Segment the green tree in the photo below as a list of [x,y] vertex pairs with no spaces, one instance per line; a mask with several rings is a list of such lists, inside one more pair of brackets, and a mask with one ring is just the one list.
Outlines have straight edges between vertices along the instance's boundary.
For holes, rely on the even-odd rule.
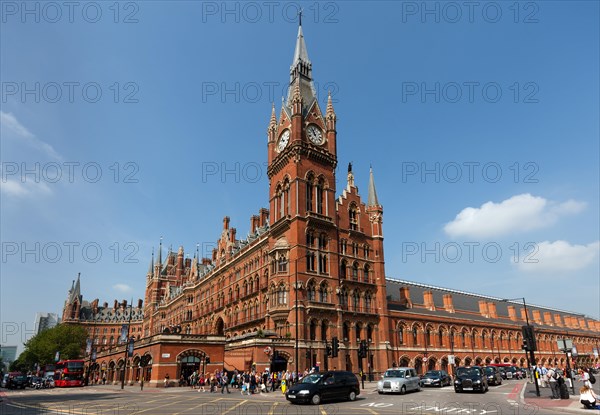
[[68,359],[80,359],[83,355],[87,334],[87,330],[79,326],[60,324],[53,328],[43,331],[30,339],[24,344],[25,349],[16,361],[11,364],[11,370],[16,370],[25,372],[33,369],[36,364],[42,365],[53,363],[56,352],[60,352],[60,356],[61,360]]

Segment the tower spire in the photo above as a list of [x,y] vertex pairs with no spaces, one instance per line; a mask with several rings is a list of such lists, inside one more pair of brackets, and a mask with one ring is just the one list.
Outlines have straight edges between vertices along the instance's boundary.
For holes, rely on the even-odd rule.
[[152,275],[153,274],[154,260],[154,247],[152,247],[152,254],[149,268],[148,273],[148,275]]
[[288,89],[287,106],[290,109],[294,91],[294,86],[297,80],[300,81],[300,88],[303,99],[303,108],[308,108],[316,99],[316,91],[312,79],[312,64],[309,59],[301,23],[301,12],[299,12],[299,25],[294,54],[292,64],[290,70],[290,81]]
[[157,260],[157,265],[162,265],[162,235],[160,238],[159,246],[159,250]]
[[374,177],[372,167],[370,169],[369,187],[368,190],[368,199],[367,206],[370,207],[380,206],[378,200],[375,185]]

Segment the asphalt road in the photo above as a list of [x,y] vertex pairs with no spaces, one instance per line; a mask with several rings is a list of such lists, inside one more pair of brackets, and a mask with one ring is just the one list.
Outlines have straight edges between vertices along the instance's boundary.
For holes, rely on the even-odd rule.
[[177,415],[181,414],[210,415],[242,414],[247,415],[302,415],[383,414],[468,414],[473,415],[496,414],[508,414],[512,415],[540,413],[536,407],[529,407],[520,403],[520,393],[524,383],[520,381],[506,381],[500,386],[492,386],[486,394],[474,393],[455,393],[452,387],[436,388],[427,388],[404,395],[379,395],[375,389],[375,383],[368,384],[356,401],[328,403],[319,406],[305,405],[293,405],[286,401],[280,391],[249,396],[232,389],[232,394],[210,393],[199,393],[188,388],[148,389],[141,391],[137,388],[129,387],[122,391],[117,386],[92,386],[84,388],[40,390],[10,391],[3,390],[3,400],[0,404],[0,415],[24,415],[51,414],[74,415]]

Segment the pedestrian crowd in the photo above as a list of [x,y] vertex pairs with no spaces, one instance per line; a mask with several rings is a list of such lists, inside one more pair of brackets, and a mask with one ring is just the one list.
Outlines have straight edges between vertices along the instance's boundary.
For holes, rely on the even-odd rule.
[[[312,372],[307,369],[298,375],[295,371],[284,371],[272,372],[268,370],[261,372],[253,370],[249,371],[238,371],[237,369],[232,371],[219,370],[209,373],[203,373],[196,370],[186,378],[182,375],[179,380],[179,386],[187,386],[200,392],[217,393],[231,393],[231,390],[238,390],[243,395],[250,395],[258,393],[263,393],[274,392],[280,389],[283,394],[291,386],[301,381],[302,378]],[[168,373],[165,377],[165,386],[169,385]]]

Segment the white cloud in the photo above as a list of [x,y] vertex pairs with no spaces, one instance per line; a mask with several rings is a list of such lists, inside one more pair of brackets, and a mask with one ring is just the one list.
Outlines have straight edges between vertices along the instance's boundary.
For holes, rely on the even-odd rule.
[[500,236],[514,232],[525,231],[547,227],[555,223],[560,216],[579,213],[585,208],[586,203],[571,200],[561,203],[549,201],[544,198],[533,196],[527,193],[514,196],[499,203],[495,203],[490,201],[485,203],[478,208],[468,207],[456,215],[455,219],[444,226],[444,231],[451,237],[474,237],[479,238]]
[[20,181],[8,179],[0,181],[0,193],[4,194],[8,197],[26,197],[50,194],[53,193],[51,189],[45,182],[35,182],[34,180],[26,181]]
[[119,284],[115,284],[112,288],[120,293],[129,293],[133,291],[132,287],[126,284],[122,284],[120,283]]
[[549,273],[578,271],[588,266],[598,257],[600,249],[600,242],[598,241],[585,245],[572,245],[562,240],[558,240],[554,242],[544,241],[536,244],[535,249],[529,251],[526,257],[517,258],[513,257],[511,262],[521,271],[533,273],[540,272]]
[[56,152],[54,148],[49,144],[39,139],[17,120],[17,118],[11,113],[6,113],[0,110],[0,127],[3,131],[2,136],[11,135],[6,133],[11,132],[19,138],[23,140],[32,147],[46,154],[47,156],[57,160],[62,160],[62,156]]

